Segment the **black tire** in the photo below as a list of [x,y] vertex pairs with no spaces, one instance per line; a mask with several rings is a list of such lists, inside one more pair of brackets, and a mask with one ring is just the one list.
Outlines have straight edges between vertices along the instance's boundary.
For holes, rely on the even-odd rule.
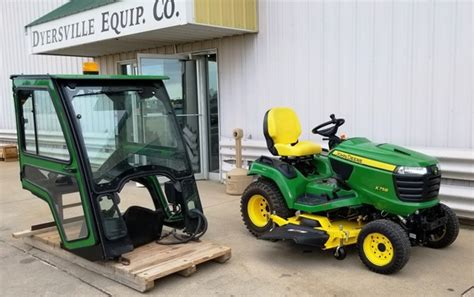
[[272,228],[272,223],[268,216],[268,222],[263,226],[258,226],[253,223],[249,216],[248,209],[248,205],[251,198],[255,195],[261,195],[266,199],[268,206],[267,210],[269,214],[275,214],[281,217],[286,218],[293,216],[295,213],[289,210],[283,197],[278,187],[272,181],[264,179],[259,179],[249,185],[244,192],[241,198],[241,215],[247,229],[254,235],[258,237],[268,231]]
[[[382,219],[373,221],[363,227],[358,237],[357,242],[359,256],[361,260],[371,271],[382,274],[392,274],[402,269],[409,259],[411,245],[406,231],[399,225],[389,220]],[[366,246],[363,245],[367,237]],[[374,263],[380,259],[380,263]],[[377,234],[384,235],[379,237]],[[373,237],[374,240],[370,241]]]
[[439,204],[440,209],[447,217],[447,223],[430,234],[428,236],[428,240],[425,245],[425,246],[438,249],[440,248],[444,248],[452,244],[456,239],[459,233],[459,221],[456,215],[452,209],[447,206],[443,204]]

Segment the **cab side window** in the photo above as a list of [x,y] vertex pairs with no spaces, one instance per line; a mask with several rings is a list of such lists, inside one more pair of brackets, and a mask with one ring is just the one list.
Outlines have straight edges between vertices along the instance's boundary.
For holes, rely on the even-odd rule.
[[37,90],[18,90],[17,95],[20,105],[23,134],[23,150],[28,153],[36,155],[65,161],[69,161],[70,157],[63,132],[50,95],[48,91],[36,89]]

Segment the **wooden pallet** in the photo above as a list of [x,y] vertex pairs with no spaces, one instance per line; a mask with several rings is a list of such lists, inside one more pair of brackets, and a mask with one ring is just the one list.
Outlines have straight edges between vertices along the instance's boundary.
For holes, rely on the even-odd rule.
[[30,230],[14,233],[13,237],[18,238],[22,238],[28,245],[66,260],[79,266],[142,292],[148,291],[154,287],[154,281],[165,276],[176,273],[182,276],[188,276],[192,274],[196,271],[196,265],[213,260],[212,261],[223,263],[230,259],[231,255],[231,248],[208,241],[190,242],[190,243],[175,245],[161,245],[153,242],[135,249],[133,251],[123,255],[121,261],[93,262],[80,257],[60,248],[60,239],[55,227],[50,227],[39,230],[30,231]]
[[0,144],[0,160],[2,160],[6,162],[13,161],[17,161],[18,159],[18,153],[17,146],[15,145],[8,145]]

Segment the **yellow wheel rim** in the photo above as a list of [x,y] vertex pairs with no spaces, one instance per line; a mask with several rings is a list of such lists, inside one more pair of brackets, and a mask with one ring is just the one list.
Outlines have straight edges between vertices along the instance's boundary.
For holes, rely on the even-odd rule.
[[247,205],[247,209],[250,220],[254,225],[258,227],[262,227],[266,226],[270,218],[271,213],[270,212],[270,207],[266,199],[261,195],[253,195],[249,200]]
[[373,264],[377,266],[383,266],[387,265],[391,262],[394,257],[394,253],[393,246],[390,240],[384,235],[380,233],[369,233],[365,238],[363,244],[363,251],[367,259]]

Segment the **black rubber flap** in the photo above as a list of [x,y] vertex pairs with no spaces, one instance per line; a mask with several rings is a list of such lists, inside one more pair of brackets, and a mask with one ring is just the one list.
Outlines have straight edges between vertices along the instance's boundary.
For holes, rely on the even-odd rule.
[[283,226],[274,228],[268,232],[259,237],[259,239],[270,240],[293,240],[297,244],[319,247],[322,247],[327,241],[329,237],[324,231],[314,229],[310,227],[291,224],[288,224]]
[[137,247],[145,244],[151,242],[160,238],[163,226],[164,216],[161,210],[152,211],[153,210],[137,206],[132,206],[127,209],[123,216],[128,230],[129,236],[132,242],[134,247]]

